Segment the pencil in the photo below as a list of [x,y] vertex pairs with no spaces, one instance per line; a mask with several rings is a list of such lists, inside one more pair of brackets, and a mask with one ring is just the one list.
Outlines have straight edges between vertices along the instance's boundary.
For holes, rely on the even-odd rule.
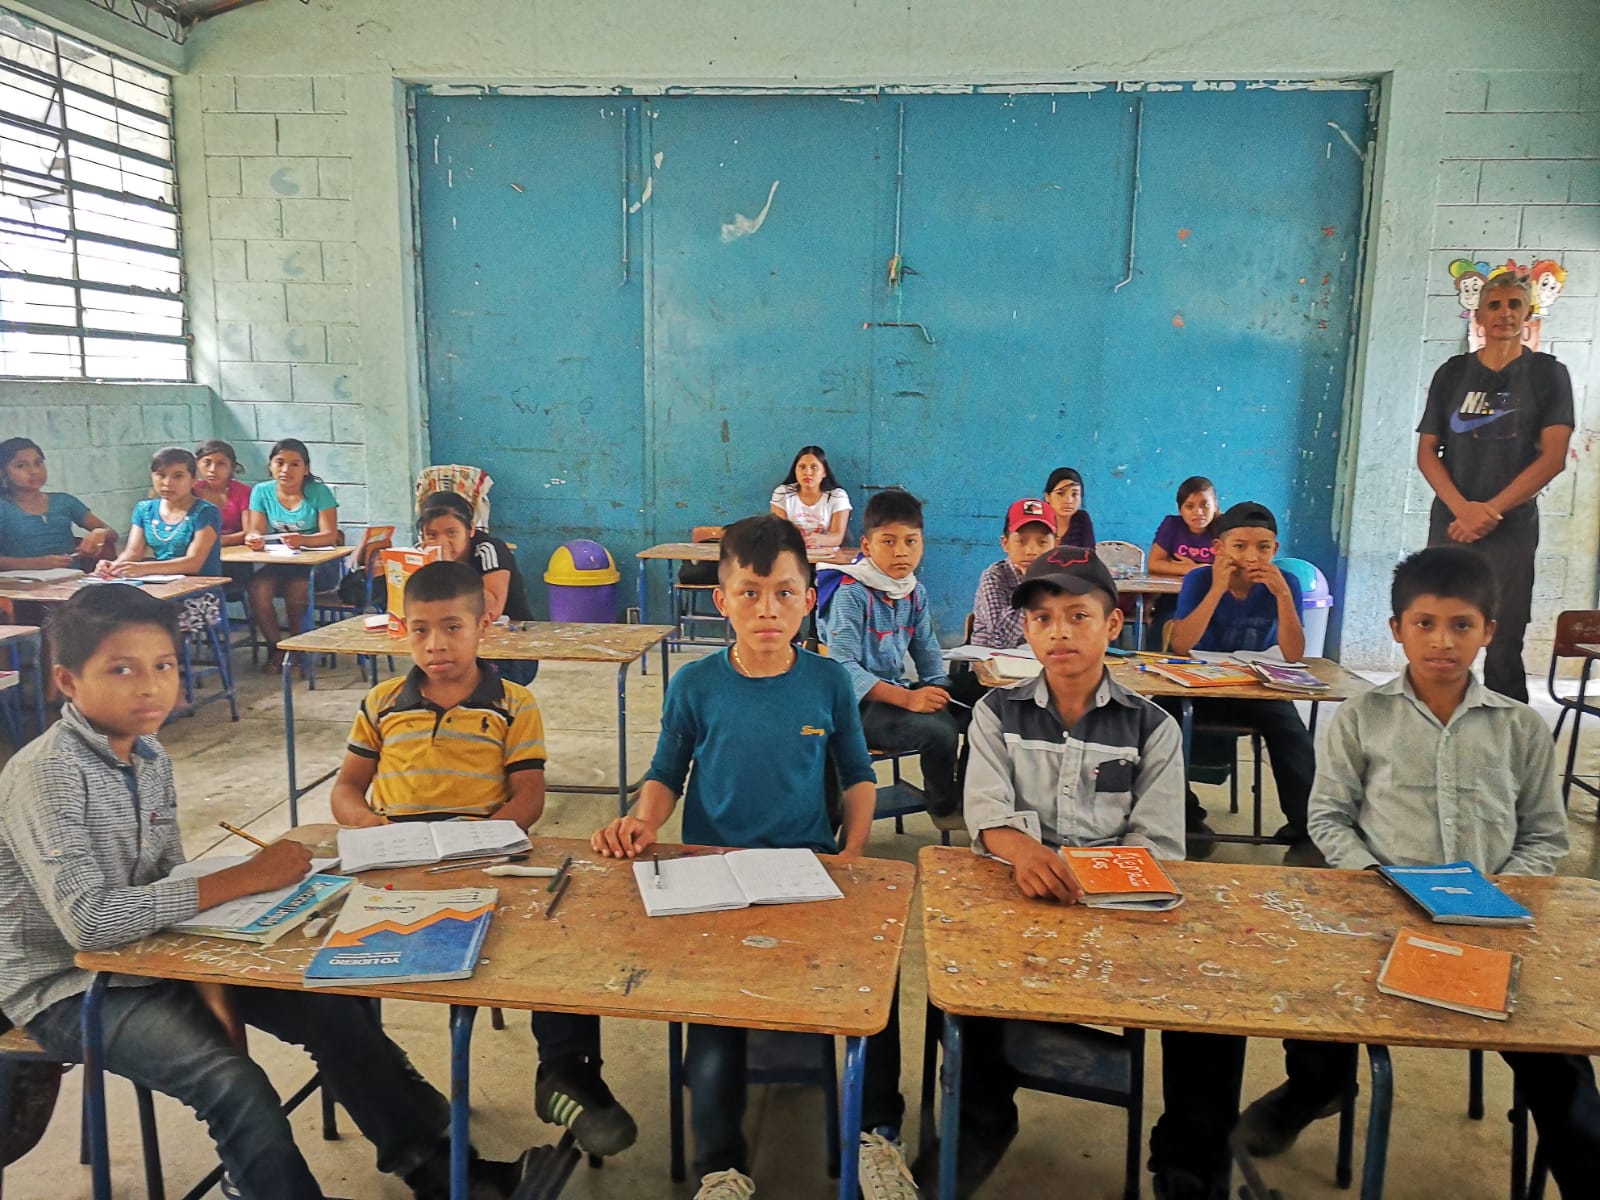
[[658,855],[653,855],[654,875],[654,885],[656,889],[660,889],[664,887],[661,871],[660,859]]
[[553,917],[557,908],[563,899],[570,885],[572,876],[568,875],[561,878],[560,883],[547,905],[545,916],[547,920]]
[[241,829],[225,821],[218,821],[219,826],[229,833],[249,841],[261,848],[265,848],[270,844]]

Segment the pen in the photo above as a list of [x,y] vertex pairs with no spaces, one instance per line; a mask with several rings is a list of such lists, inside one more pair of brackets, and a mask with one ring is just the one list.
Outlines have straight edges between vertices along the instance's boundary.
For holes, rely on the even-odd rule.
[[218,825],[229,833],[249,841],[261,848],[265,848],[270,844],[241,829],[225,821],[219,821]]
[[660,861],[658,855],[653,855],[652,859],[654,867],[654,887],[659,890],[663,888],[663,884]]
[[570,854],[565,859],[548,886],[547,891],[556,892],[566,878],[572,862]]
[[562,877],[558,886],[547,907],[545,916],[547,920],[554,916],[556,909],[563,899],[571,881],[571,875]]
[[[484,867],[527,860],[528,852],[522,852],[478,857],[428,868],[425,873],[438,873]],[[550,869],[550,873],[554,875],[554,869]]]

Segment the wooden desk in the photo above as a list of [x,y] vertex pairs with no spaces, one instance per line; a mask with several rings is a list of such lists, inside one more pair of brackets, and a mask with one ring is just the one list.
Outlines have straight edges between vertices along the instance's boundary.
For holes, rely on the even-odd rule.
[[325,563],[353,555],[359,547],[345,546],[306,548],[293,554],[275,553],[251,550],[243,545],[224,546],[221,551],[222,563],[233,565],[287,565],[312,570]]
[[1430,928],[1425,916],[1375,873],[1204,863],[1165,864],[1188,899],[1166,913],[1117,913],[1023,898],[1004,864],[957,849],[927,846],[919,855],[929,1001],[947,1015],[941,1182],[954,1180],[962,1017],[975,1016],[1369,1044],[1374,1078],[1362,1195],[1367,1200],[1381,1196],[1391,1091],[1387,1045],[1590,1054],[1600,1052],[1594,997],[1600,996],[1600,959],[1591,953],[1594,924],[1600,917],[1600,881],[1567,877],[1500,877],[1496,882],[1535,913],[1535,928],[1450,927],[1444,937],[1524,954],[1519,1001],[1510,1021],[1492,1022],[1381,994],[1375,978],[1398,930]]
[[[546,920],[546,879],[486,878],[474,871],[428,876],[423,868],[363,873],[362,882],[410,887],[498,885],[501,900],[476,972],[469,980],[340,991],[452,1006],[452,1136],[464,1186],[470,1031],[477,1008],[493,1007],[814,1033],[848,1038],[841,1123],[844,1144],[839,1193],[843,1200],[857,1200],[856,1156],[866,1036],[886,1028],[917,876],[911,864],[869,859],[843,864],[822,856],[845,901],[771,906],[651,920],[645,916],[629,863],[596,856],[584,840],[535,838],[531,862],[554,865],[572,855],[572,881],[554,918]],[[100,973],[85,1005],[88,1088],[103,1094],[98,1064],[99,1003],[108,972],[295,990],[318,944],[295,933],[268,947],[168,932],[114,951],[78,955],[79,966]],[[296,831],[297,840],[329,847],[336,827],[308,826]],[[94,1138],[104,1137],[103,1101]],[[683,848],[666,846],[662,856],[677,856]]]
[[[628,797],[638,784],[630,785],[627,772],[626,699],[628,669],[658,644],[662,647],[663,688],[667,681],[668,663],[666,640],[672,632],[671,626],[522,622],[511,628],[495,625],[480,643],[481,658],[496,660],[585,662],[617,665],[618,794],[620,811],[626,813]],[[288,638],[278,645],[285,654],[282,675],[290,824],[298,824],[298,799],[332,775],[332,770],[303,786],[297,783],[292,677],[293,655],[341,654],[371,657],[371,682],[377,684],[377,658],[388,655],[410,657],[406,638],[365,628],[364,617],[358,616]],[[579,794],[609,794],[612,789],[586,785],[571,785],[547,790]]]
[[226,577],[189,576],[177,581],[157,583],[107,582],[86,583],[90,576],[81,579],[39,584],[20,583],[13,580],[0,580],[0,598],[48,605],[66,602],[85,586],[136,586],[147,594],[166,600],[178,599],[202,592],[220,589],[230,581]]
[[[34,675],[33,702],[36,735],[44,731],[46,718],[44,701],[45,685],[43,670],[43,645],[41,628],[31,625],[0,625],[0,647],[5,649],[9,662],[9,669],[18,673],[13,682],[20,682],[20,673],[24,664],[22,649],[27,646]],[[16,700],[15,726],[9,730],[14,746],[20,749],[25,741],[20,712],[21,700]],[[9,721],[12,711],[9,701],[5,709]]]
[[[638,582],[638,604],[641,622],[647,621],[648,601],[647,589],[648,573],[646,563],[654,560],[714,563],[720,560],[720,542],[678,542],[659,544],[638,552],[635,557],[641,561]],[[854,548],[842,547],[836,550],[820,549],[808,550],[808,560],[814,565],[840,565],[853,562],[859,553]],[[688,644],[725,644],[721,642],[702,642],[683,637],[681,629],[675,627],[674,646]],[[677,584],[671,576],[669,567],[669,596],[676,590]]]

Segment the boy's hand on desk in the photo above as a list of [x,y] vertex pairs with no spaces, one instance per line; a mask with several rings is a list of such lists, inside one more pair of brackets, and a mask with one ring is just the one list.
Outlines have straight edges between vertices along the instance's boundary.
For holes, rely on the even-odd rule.
[[297,841],[283,840],[268,845],[248,861],[232,869],[247,874],[254,892],[268,891],[298,883],[310,870],[312,855],[309,847]]
[[1083,891],[1072,877],[1060,853],[1028,837],[1026,846],[1007,847],[1007,852],[1011,859],[1016,883],[1025,896],[1042,899],[1054,898],[1065,903],[1075,903],[1082,898]]
[[616,819],[593,835],[591,845],[595,851],[607,857],[633,858],[654,844],[657,839],[657,827],[634,816],[624,816]]
[[939,687],[924,687],[913,689],[905,689],[905,699],[902,707],[909,711],[917,713],[934,713],[944,710],[950,702],[949,692]]

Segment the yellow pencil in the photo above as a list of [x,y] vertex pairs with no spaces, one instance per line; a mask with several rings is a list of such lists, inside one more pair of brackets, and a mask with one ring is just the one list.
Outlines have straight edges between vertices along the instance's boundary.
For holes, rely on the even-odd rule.
[[219,826],[231,834],[240,837],[253,843],[259,847],[265,848],[270,844],[241,829],[225,821],[218,821]]

